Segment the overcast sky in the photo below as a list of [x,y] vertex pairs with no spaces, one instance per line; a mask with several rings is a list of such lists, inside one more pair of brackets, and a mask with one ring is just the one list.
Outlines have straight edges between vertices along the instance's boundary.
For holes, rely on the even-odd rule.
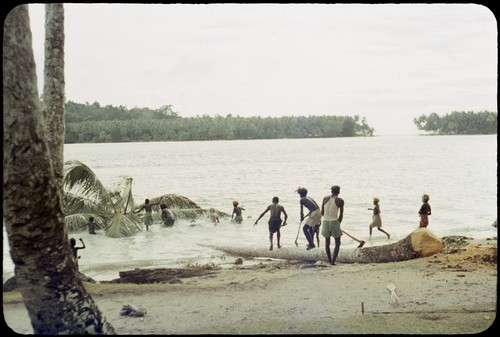
[[[98,102],[102,105],[157,108],[168,104],[183,117],[209,115],[257,116],[360,115],[381,135],[418,133],[412,118],[435,112],[441,115],[455,111],[497,111],[497,26],[494,14],[485,6],[474,4],[364,4],[352,5],[330,4],[274,4],[212,4],[208,5],[176,4],[65,4],[65,65],[66,99],[80,103]],[[30,15],[38,77],[41,89],[43,59],[44,5],[30,5]]]

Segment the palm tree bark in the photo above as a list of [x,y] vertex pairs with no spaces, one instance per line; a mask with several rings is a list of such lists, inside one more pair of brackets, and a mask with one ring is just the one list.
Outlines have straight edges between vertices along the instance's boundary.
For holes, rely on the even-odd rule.
[[[341,249],[336,262],[347,263],[378,263],[404,261],[416,258],[429,256],[440,252],[444,247],[444,242],[425,228],[419,228],[404,238],[394,243],[385,245],[351,249]],[[289,248],[285,247],[271,251],[267,248],[245,247],[217,246],[209,245],[213,248],[235,256],[248,258],[257,257],[262,257],[289,260],[310,261],[323,261],[328,262],[328,258],[324,249],[316,249],[312,250],[300,249],[296,247]]]
[[3,57],[3,118],[4,124],[3,163],[4,219],[10,247],[10,252],[15,268],[15,276],[33,327],[34,334],[102,334],[114,332],[112,326],[107,323],[78,277],[77,263],[72,257],[62,209],[62,190],[55,175],[49,145],[46,138],[45,123],[39,101],[28,11],[27,5],[21,5],[16,7],[9,13],[4,22]]
[[64,8],[62,3],[45,5],[45,55],[43,101],[43,112],[46,125],[46,135],[51,155],[54,172],[58,184],[60,184],[60,191],[63,191],[64,135],[65,137],[65,120],[64,116],[65,94],[64,59]]

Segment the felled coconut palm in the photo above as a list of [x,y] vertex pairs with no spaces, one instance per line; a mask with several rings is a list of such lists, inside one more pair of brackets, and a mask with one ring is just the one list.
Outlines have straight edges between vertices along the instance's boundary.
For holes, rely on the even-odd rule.
[[[97,228],[104,228],[106,235],[112,237],[121,237],[130,236],[142,230],[142,218],[145,213],[133,213],[138,209],[134,204],[134,199],[132,193],[132,178],[128,176],[119,176],[111,181],[108,189],[88,166],[77,160],[64,162],[64,186],[65,190],[64,199],[65,221],[68,231],[75,231],[82,228],[87,223],[90,216],[94,217]],[[176,194],[167,194],[150,199],[150,203],[159,205],[152,206],[153,219],[159,221],[161,216],[159,204],[164,203],[173,212],[176,218],[195,219],[205,214],[207,210],[200,207],[190,199]],[[229,216],[229,215],[219,211],[220,216]]]
[[[414,258],[430,256],[440,252],[444,247],[443,241],[425,228],[419,228],[404,238],[394,243],[385,245],[351,249],[341,249],[336,262],[347,263],[372,263],[393,262],[409,260]],[[322,261],[329,262],[324,249],[307,250],[294,247],[285,247],[271,251],[264,244],[262,247],[222,246],[217,246],[209,245],[209,247],[219,250],[238,257],[244,257],[248,258],[257,257],[263,257],[290,260],[309,261]]]
[[93,216],[96,224],[100,228],[104,228],[106,235],[112,237],[120,237],[129,236],[134,234],[142,229],[139,217],[131,211],[133,208],[132,185],[132,178],[127,176],[120,176],[112,181],[113,187],[109,189],[101,182],[93,171],[82,162],[75,160],[65,162],[64,169],[64,178],[63,182],[65,190],[64,199],[65,222],[69,231],[74,231],[83,227],[88,222],[88,217]]

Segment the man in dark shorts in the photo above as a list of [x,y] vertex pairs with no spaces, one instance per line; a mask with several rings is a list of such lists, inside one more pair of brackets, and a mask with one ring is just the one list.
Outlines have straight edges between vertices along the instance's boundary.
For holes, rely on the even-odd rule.
[[[280,241],[280,226],[286,226],[286,223],[288,216],[283,206],[279,204],[279,197],[273,197],[272,202],[258,218],[255,222],[254,227],[258,222],[269,210],[270,212],[270,217],[268,223],[269,229],[270,249],[268,250],[273,250],[273,237],[274,233],[277,233],[277,242],[278,248],[281,248]],[[285,214],[284,215],[284,220],[282,225],[281,213]]]

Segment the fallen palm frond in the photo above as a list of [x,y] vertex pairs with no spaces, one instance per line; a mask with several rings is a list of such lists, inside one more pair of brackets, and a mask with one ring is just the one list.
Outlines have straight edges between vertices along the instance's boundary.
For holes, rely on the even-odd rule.
[[74,160],[65,162],[64,171],[64,201],[65,223],[69,231],[75,231],[80,229],[87,223],[90,216],[94,217],[97,229],[104,228],[106,235],[112,237],[120,237],[132,235],[141,230],[140,218],[132,212],[133,207],[132,186],[132,178],[128,176],[120,176],[114,179],[110,183],[110,187],[106,187],[89,167],[77,160]]
[[[109,181],[109,186],[105,186],[88,166],[77,160],[66,161],[64,168],[64,202],[65,222],[69,231],[76,231],[82,229],[88,221],[89,216],[93,216],[97,228],[104,228],[106,236],[115,237],[121,237],[133,235],[142,229],[142,219],[145,213],[135,213],[141,208],[134,205],[132,190],[133,179],[128,176],[119,176]],[[149,199],[152,205],[152,214],[155,221],[161,220],[160,205],[164,204],[179,219],[196,219],[207,215],[208,210],[200,207],[194,202],[186,197],[174,194],[165,194]],[[228,217],[230,215],[223,212],[217,211],[218,216]]]

